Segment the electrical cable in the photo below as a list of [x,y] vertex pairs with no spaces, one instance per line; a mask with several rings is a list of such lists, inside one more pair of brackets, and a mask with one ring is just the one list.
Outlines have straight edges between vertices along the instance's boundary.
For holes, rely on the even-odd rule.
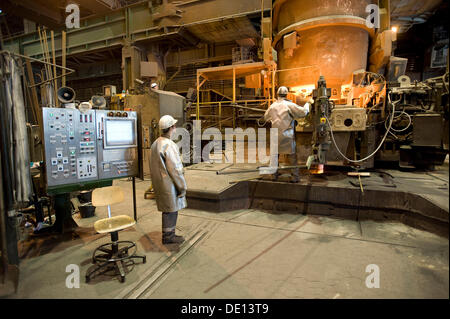
[[256,120],[258,126],[260,127],[264,127],[266,124],[267,123],[266,119],[262,125],[260,124],[260,120],[264,118],[262,117],[258,119],[257,118],[257,122]]
[[370,158],[376,154],[383,144],[392,126],[393,121],[395,112],[395,104],[399,102],[400,100],[394,101],[396,102],[391,102],[390,94],[388,94],[388,99],[390,104],[392,104],[392,112],[390,120],[389,127],[383,137],[382,140],[379,145],[373,153],[360,160],[352,160],[348,158],[342,153],[337,145],[336,140],[335,142],[333,131],[330,123],[328,117],[325,116],[328,125],[330,129],[331,137],[334,145],[339,154],[346,160],[352,163],[358,163],[363,162]]
[[[397,111],[394,113],[399,113],[401,114],[393,118],[397,118],[399,117],[403,114],[405,114],[408,118],[409,122],[407,126],[404,128],[399,130],[395,129],[392,126],[390,130],[391,130],[398,133],[401,132],[405,131],[411,126],[412,122],[411,116],[407,113],[404,111]],[[387,129],[387,125],[386,127],[387,121],[384,121],[386,130]]]
[[[385,125],[386,131],[380,143],[374,152],[362,159],[358,160],[352,160],[346,157],[341,151],[338,147],[334,137],[333,131],[330,123],[328,117],[325,116],[328,125],[330,129],[330,134],[334,145],[339,154],[346,160],[353,163],[359,163],[364,161],[370,158],[376,154],[383,144],[386,138],[389,133],[393,135],[396,139],[398,137],[392,133],[391,130],[395,132],[402,132],[406,130],[411,126],[412,122],[411,116],[404,111],[395,111],[395,105],[400,102],[401,98],[394,102],[391,101],[390,94],[388,94],[388,99],[390,104],[392,104],[392,112],[389,123],[389,127],[390,128],[386,127],[387,120],[383,121]],[[405,113],[408,118],[409,122],[407,126],[401,130],[397,130],[392,127],[393,119],[401,116]],[[444,86],[448,93],[448,89],[445,83],[445,79],[446,73],[440,78],[444,81]],[[370,72],[366,72],[372,74],[377,75],[384,80],[384,77],[378,74]],[[399,113],[401,114],[395,117],[395,113]],[[427,84],[424,85],[432,89]]]

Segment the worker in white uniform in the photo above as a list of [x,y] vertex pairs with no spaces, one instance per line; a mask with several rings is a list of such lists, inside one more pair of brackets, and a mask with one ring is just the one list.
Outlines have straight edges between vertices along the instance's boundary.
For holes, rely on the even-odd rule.
[[[310,105],[308,102],[302,107],[292,102],[287,99],[288,90],[285,86],[281,86],[277,92],[278,98],[267,110],[264,115],[264,119],[271,122],[272,126],[273,127],[278,129],[278,146],[279,162],[287,162],[287,166],[298,166],[297,161],[295,135],[295,119],[305,117],[309,113]],[[299,168],[290,169],[291,173],[290,181],[295,183],[299,181]],[[274,174],[275,180],[280,176],[279,172],[278,171]]]
[[156,197],[157,209],[162,212],[162,240],[163,244],[178,244],[183,242],[184,238],[175,234],[176,224],[179,211],[187,206],[186,197],[187,186],[184,176],[181,158],[178,147],[171,139],[171,136],[175,130],[175,125],[177,121],[171,115],[163,115],[159,122],[159,128],[161,131],[161,136],[155,140],[151,147],[150,168],[151,178]]

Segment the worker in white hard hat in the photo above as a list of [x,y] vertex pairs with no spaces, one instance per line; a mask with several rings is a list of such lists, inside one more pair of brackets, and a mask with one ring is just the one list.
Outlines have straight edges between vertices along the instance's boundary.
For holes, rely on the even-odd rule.
[[[278,98],[267,110],[264,115],[264,119],[271,122],[272,126],[273,127],[278,129],[278,146],[279,162],[281,161],[290,166],[298,166],[297,160],[295,136],[295,119],[305,117],[309,113],[310,105],[308,102],[302,107],[292,102],[287,99],[288,89],[284,86],[280,86],[277,92]],[[291,169],[291,175],[290,182],[299,182],[299,168]],[[279,172],[278,171],[274,174],[275,180],[280,176]]]
[[151,89],[155,90],[159,90],[159,88],[158,84],[154,82],[154,83],[151,84]]
[[163,244],[179,244],[183,242],[184,238],[175,234],[178,211],[187,206],[185,195],[186,196],[187,187],[183,172],[183,166],[177,145],[171,140],[171,136],[175,130],[177,121],[171,115],[163,115],[159,122],[159,128],[161,132],[161,136],[155,140],[151,147],[150,166],[150,172],[158,210],[162,212],[162,240]]

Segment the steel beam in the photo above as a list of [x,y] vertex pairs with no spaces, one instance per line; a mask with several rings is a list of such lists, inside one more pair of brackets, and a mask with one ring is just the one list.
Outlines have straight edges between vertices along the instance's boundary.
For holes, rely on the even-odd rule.
[[[168,25],[166,20],[161,26],[161,19],[154,21],[152,11],[156,8],[149,8],[147,2],[142,2],[104,15],[100,17],[88,17],[80,20],[80,28],[67,30],[67,56],[108,48],[112,46],[121,46],[126,42],[137,43],[142,42],[155,41],[175,35],[182,37],[184,28],[190,26],[255,14],[261,11],[261,0],[217,0],[213,1],[207,0],[189,1],[176,5],[182,9],[181,18]],[[34,32],[4,40],[4,49],[36,58],[42,58],[42,53],[38,33]],[[55,48],[57,57],[61,57],[61,32],[55,32]],[[271,6],[270,0],[264,0],[266,9]],[[195,42],[192,38],[188,36],[187,42]]]

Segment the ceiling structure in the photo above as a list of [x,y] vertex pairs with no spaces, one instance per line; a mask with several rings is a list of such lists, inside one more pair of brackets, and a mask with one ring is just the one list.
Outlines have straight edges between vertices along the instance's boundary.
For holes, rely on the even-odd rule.
[[[171,48],[195,47],[200,43],[210,43],[245,42],[259,37],[259,22],[262,14],[256,11],[261,8],[260,1],[243,1],[183,0],[179,1],[161,0],[146,1],[142,0],[78,0],[82,25],[87,31],[80,30],[78,37],[75,32],[68,31],[68,42],[73,48],[68,49],[67,63],[70,68],[82,64],[100,62],[106,59],[120,59],[122,41],[126,36],[136,43],[143,46],[161,43]],[[63,29],[66,15],[65,8],[70,1],[64,0],[2,0],[0,7],[6,16],[21,17],[56,30]],[[443,1],[439,0],[422,1],[418,0],[390,0],[391,26],[399,26],[399,32],[406,32],[412,25],[425,22],[439,7]],[[22,46],[21,50],[25,54],[32,56],[38,53],[39,42],[36,37],[25,37],[18,42]],[[59,56],[59,39],[56,32],[56,55]],[[95,26],[104,17],[105,28]],[[264,9],[270,8],[271,1],[265,0]],[[90,42],[99,40],[104,43],[97,46]],[[127,5],[130,9],[128,14],[119,15],[126,10]],[[21,19],[12,19],[18,26]],[[128,24],[129,35],[124,34]],[[81,37],[81,33],[86,33],[86,37]],[[98,29],[95,34],[89,31]],[[256,2],[253,6],[247,3]]]
[[[124,8],[114,9],[125,3],[118,0],[80,0],[81,15],[80,28],[67,30],[67,56],[83,55],[88,52],[97,52],[123,46],[132,43],[142,47],[151,46],[156,44],[174,48],[196,47],[201,43],[224,43],[259,37],[259,21],[261,17],[261,9],[268,12],[271,2],[267,0],[263,0],[264,5],[262,9],[260,0],[245,1],[235,0],[217,0],[157,1],[140,1]],[[37,31],[11,37],[3,37],[4,48],[13,52],[17,52],[37,58],[43,55]],[[47,27],[51,29],[49,21],[53,23],[62,23],[61,14],[67,14],[63,11],[66,1],[56,0],[35,0],[34,5],[30,10],[37,12],[44,3],[46,8],[53,8],[53,11],[43,10],[41,15],[35,15],[34,20],[38,24],[41,19],[47,19]],[[10,8],[4,11],[8,13],[14,13],[29,0],[3,0],[9,3]],[[61,55],[61,31],[65,28],[55,29],[55,49],[57,57]],[[11,11],[12,6],[16,6],[16,10]],[[95,13],[100,16],[91,16]],[[24,12],[23,16],[29,16]]]
[[415,24],[420,24],[426,22],[435,12],[439,7],[443,1],[441,0],[391,0],[390,3],[391,27],[392,26],[398,27],[398,32],[406,32]]
[[[2,0],[1,8],[3,12],[7,12],[15,16],[22,17],[56,30],[62,27],[65,21],[66,12],[65,7],[72,1],[66,0]],[[398,26],[400,32],[406,32],[412,25],[425,22],[435,11],[442,2],[442,0],[390,0],[391,21],[392,25]],[[143,0],[77,0],[76,2],[80,8],[80,17],[83,18],[107,14],[124,7],[141,2],[150,2]],[[216,37],[214,29],[219,30],[229,28],[230,33],[225,34],[229,39],[234,35],[239,35],[240,31],[244,33],[251,33],[249,26],[249,21],[243,18],[233,22],[214,22],[210,25],[194,26],[190,28],[194,34],[201,33],[207,42],[209,42]],[[176,8],[183,8],[184,5],[193,2],[197,2],[200,0],[180,1],[165,1],[159,1],[164,7],[164,2]],[[162,14],[159,11],[155,14]],[[151,7],[152,0],[149,5]]]
[[[2,11],[6,12],[10,15],[24,18],[53,29],[59,29],[64,25],[66,14],[66,6],[73,1],[59,0],[1,0],[1,7]],[[75,3],[79,5],[80,13],[80,18],[83,18],[100,15],[109,13],[123,7],[143,0],[134,0],[129,1],[123,0],[77,0]]]
[[223,21],[217,21],[209,23],[190,26],[188,30],[203,42],[210,43],[216,43],[231,42],[237,40],[249,38],[255,38],[259,36],[259,34],[247,16],[234,18]]

